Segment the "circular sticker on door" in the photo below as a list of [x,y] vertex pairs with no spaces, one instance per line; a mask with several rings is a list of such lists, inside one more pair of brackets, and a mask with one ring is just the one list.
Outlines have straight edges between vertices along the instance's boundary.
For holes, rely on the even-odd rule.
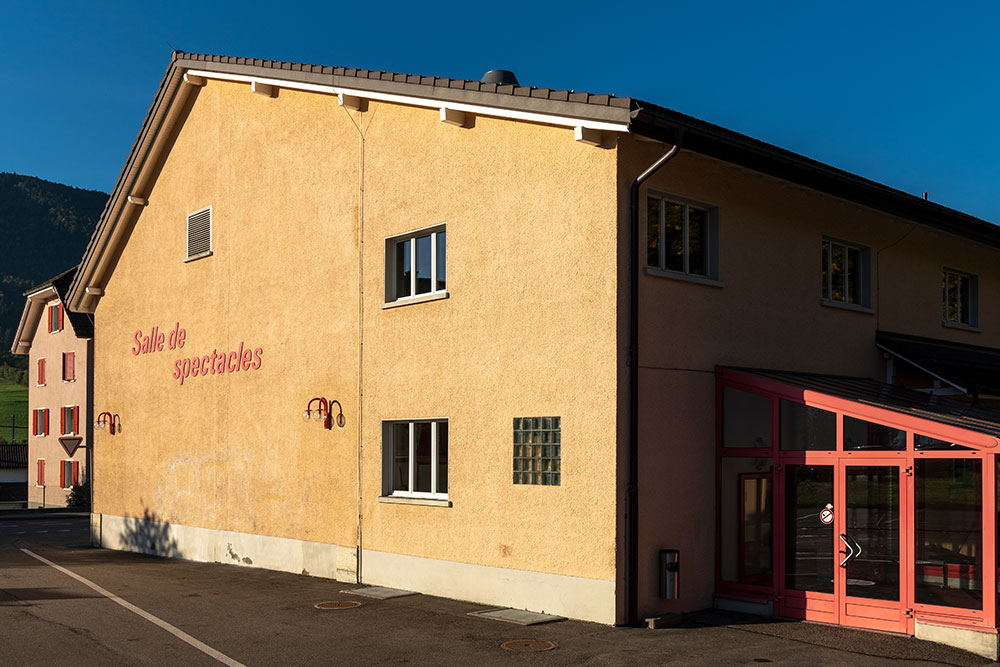
[[824,524],[831,524],[834,519],[834,513],[832,507],[828,505],[819,514],[820,521]]

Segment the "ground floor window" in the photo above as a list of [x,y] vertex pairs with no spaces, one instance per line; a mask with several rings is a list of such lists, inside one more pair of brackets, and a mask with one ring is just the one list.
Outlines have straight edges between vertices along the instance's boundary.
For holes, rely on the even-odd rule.
[[916,603],[973,609],[982,609],[982,512],[982,460],[933,458],[916,460],[914,472],[916,546],[915,597]]
[[437,498],[447,498],[448,482],[448,420],[422,420],[418,421],[383,421],[383,495]]
[[67,460],[61,461],[60,476],[60,486],[65,489],[69,489],[79,484],[79,467],[77,461]]

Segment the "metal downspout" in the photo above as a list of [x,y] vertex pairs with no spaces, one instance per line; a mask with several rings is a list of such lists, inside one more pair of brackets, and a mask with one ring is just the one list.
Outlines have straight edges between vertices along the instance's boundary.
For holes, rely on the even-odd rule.
[[625,604],[627,625],[638,626],[638,411],[639,272],[640,268],[639,237],[639,189],[642,184],[677,155],[680,149],[680,141],[635,179],[631,188],[629,341],[627,365],[629,370],[629,387],[628,391],[629,415],[628,478],[626,489],[625,562],[626,597]]

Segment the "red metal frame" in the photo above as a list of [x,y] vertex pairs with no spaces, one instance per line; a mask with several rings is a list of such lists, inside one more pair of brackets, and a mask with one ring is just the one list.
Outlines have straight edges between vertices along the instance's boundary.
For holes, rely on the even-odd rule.
[[[996,632],[997,610],[997,454],[1000,441],[988,435],[799,388],[749,374],[720,368],[717,372],[717,442],[716,475],[720,480],[722,459],[733,456],[771,458],[773,475],[773,586],[764,586],[743,582],[724,582],[721,578],[721,488],[717,488],[716,561],[716,591],[719,596],[758,601],[774,600],[776,615],[913,634],[916,620],[988,632]],[[846,466],[898,466],[900,478],[900,602],[888,602],[846,596],[846,579],[841,568],[835,566],[834,594],[812,593],[785,589],[785,469],[787,465],[831,465],[834,472],[835,537],[844,531]],[[983,607],[980,611],[915,603],[915,492],[911,471],[919,458],[982,459]],[[772,442],[768,448],[722,448],[722,392],[726,386],[771,397]],[[780,398],[836,413],[836,451],[780,451]],[[901,429],[906,432],[906,451],[844,451],[843,446],[843,419],[845,415]],[[970,447],[973,451],[914,451],[914,433]]]

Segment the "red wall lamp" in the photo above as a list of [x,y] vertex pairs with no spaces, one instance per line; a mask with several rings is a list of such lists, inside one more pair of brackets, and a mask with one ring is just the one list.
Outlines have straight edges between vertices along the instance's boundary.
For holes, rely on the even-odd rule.
[[98,429],[108,428],[110,435],[114,435],[121,430],[121,423],[119,415],[117,413],[113,414],[106,411],[99,414],[93,426]]
[[[324,429],[331,430],[334,419],[339,428],[343,428],[345,424],[345,419],[341,404],[336,400],[329,400],[319,397],[310,399],[307,405],[307,409],[301,414],[305,421],[313,420],[322,421]],[[331,411],[334,404],[338,407],[338,415],[334,418]]]

